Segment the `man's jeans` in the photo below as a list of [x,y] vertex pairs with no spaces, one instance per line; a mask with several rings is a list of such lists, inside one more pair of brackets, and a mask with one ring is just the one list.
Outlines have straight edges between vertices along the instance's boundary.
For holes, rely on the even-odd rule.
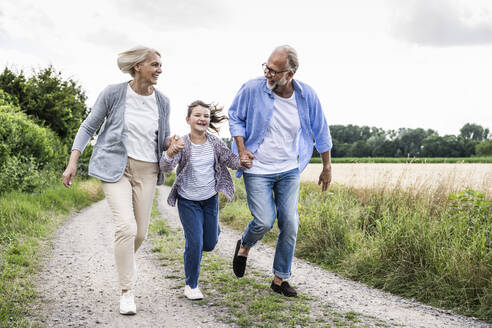
[[278,218],[278,225],[280,232],[278,236],[273,266],[273,273],[281,279],[286,279],[290,277],[291,273],[291,265],[294,253],[299,219],[297,208],[300,179],[300,174],[297,168],[283,173],[262,175],[244,173],[244,182],[247,195],[247,199],[249,208],[253,217],[243,233],[242,240],[243,247],[252,248],[273,226],[275,219]]
[[220,228],[218,224],[218,193],[207,200],[199,201],[194,201],[183,198],[178,195],[178,199],[177,203],[179,215],[183,227],[185,238],[184,267],[185,268],[186,284],[193,288],[197,287],[200,270],[200,266],[202,255],[202,251],[212,251],[215,247],[218,241],[218,237],[220,233]]

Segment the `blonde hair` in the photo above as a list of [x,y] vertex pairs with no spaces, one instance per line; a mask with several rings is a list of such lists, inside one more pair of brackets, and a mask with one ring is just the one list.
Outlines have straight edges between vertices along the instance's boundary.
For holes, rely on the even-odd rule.
[[141,63],[146,62],[148,55],[154,53],[161,57],[161,54],[155,49],[142,46],[138,46],[123,52],[118,55],[117,63],[120,70],[125,73],[129,73],[133,78],[135,75],[135,71],[134,66]]

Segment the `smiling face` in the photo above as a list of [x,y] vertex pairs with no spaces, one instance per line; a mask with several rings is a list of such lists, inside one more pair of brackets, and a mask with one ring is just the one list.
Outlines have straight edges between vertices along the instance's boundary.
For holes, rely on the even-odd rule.
[[272,53],[267,62],[267,67],[278,72],[283,72],[272,75],[268,69],[264,71],[264,75],[267,80],[267,87],[273,91],[279,91],[287,85],[292,78],[293,74],[291,71],[284,71],[289,69],[288,62],[287,53],[282,51],[277,51]]
[[197,133],[201,134],[206,132],[209,127],[210,123],[210,109],[199,105],[192,109],[190,115],[186,119],[187,123],[190,125],[191,131]]
[[161,57],[155,53],[152,53],[147,56],[147,60],[134,66],[136,77],[138,79],[154,85],[157,84],[158,78],[162,72],[162,68],[161,70],[162,64]]

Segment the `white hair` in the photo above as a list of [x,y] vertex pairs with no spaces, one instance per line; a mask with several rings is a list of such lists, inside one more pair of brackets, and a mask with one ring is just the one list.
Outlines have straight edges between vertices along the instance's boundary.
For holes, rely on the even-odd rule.
[[289,68],[294,74],[296,72],[299,66],[298,56],[296,50],[292,47],[288,45],[281,45],[283,46],[279,46],[274,49],[274,52],[285,52],[287,55],[287,57]]
[[133,78],[135,75],[135,71],[134,66],[141,63],[145,62],[147,59],[149,54],[156,54],[161,57],[160,53],[155,49],[142,46],[138,46],[123,52],[118,55],[117,63],[120,70],[125,73],[129,73]]

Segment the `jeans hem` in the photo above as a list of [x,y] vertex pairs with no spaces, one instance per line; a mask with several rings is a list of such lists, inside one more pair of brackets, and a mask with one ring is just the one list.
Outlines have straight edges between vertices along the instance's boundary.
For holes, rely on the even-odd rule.
[[272,271],[274,275],[281,279],[289,279],[291,275],[291,273],[286,273],[280,272],[274,269]]

